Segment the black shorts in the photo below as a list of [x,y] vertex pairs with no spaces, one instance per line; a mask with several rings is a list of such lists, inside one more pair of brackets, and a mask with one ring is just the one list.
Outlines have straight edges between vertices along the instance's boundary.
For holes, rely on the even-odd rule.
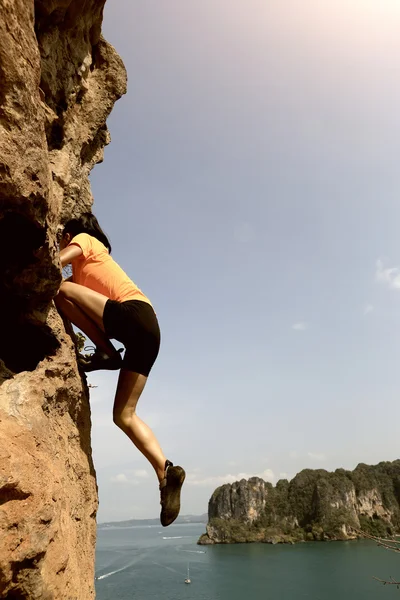
[[148,376],[158,354],[160,345],[160,331],[158,321],[153,308],[146,302],[138,300],[130,300],[123,302],[108,300],[105,305],[103,319],[106,335],[110,338],[118,340],[125,346],[126,350],[123,360],[123,368],[143,375]]

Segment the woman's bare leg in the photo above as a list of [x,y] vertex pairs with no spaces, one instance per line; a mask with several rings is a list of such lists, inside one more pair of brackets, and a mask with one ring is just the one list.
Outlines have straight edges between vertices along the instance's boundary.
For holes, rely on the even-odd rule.
[[[160,482],[165,477],[165,465],[166,459],[156,438],[151,430],[136,414],[136,406],[147,380],[147,376],[121,369],[114,404],[114,421],[126,434],[152,465]],[[108,298],[88,288],[72,282],[64,282],[61,286],[59,294],[66,310],[70,310],[71,318],[65,313],[68,318],[86,333],[84,328],[89,325],[88,321],[81,320],[81,325],[75,322],[83,316],[77,311],[73,312],[72,304],[91,320],[97,328],[104,332],[103,316],[104,308]],[[99,347],[109,354],[117,352],[108,340],[111,347],[107,349],[99,344],[106,343],[107,338],[101,339],[97,336]],[[97,343],[88,332],[89,336],[97,346]],[[98,335],[91,328],[92,335]]]
[[113,355],[116,351],[114,347],[104,333],[96,324],[80,307],[69,300],[61,294],[58,294],[55,299],[56,306],[63,316],[64,316],[87,335],[94,344],[108,355]]
[[66,281],[62,283],[58,294],[74,303],[95,322],[98,327],[104,332],[103,316],[105,305],[109,298],[82,285]]
[[166,458],[153,432],[136,414],[136,406],[147,380],[146,376],[123,369],[121,369],[114,403],[113,416],[115,424],[122,429],[140,451],[149,461],[152,465],[160,482],[165,477],[165,466]]
[[88,336],[98,348],[110,356],[115,355],[117,351],[105,334],[103,320],[104,308],[108,298],[84,286],[70,282],[63,282],[61,286],[58,294],[55,298],[56,305],[65,316]]

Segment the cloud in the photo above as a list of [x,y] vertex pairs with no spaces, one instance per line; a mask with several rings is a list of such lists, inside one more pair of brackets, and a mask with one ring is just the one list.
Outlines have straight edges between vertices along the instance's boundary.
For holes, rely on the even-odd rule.
[[308,328],[308,324],[305,322],[299,322],[292,325],[292,329],[298,331],[304,331]]
[[[120,473],[116,475],[111,477],[110,480],[113,484],[114,483],[125,485],[139,485],[139,480],[135,479],[124,473]],[[143,477],[143,475],[139,475],[139,477]],[[140,472],[140,470],[136,472],[136,473]]]
[[374,306],[370,304],[366,305],[365,304],[363,311],[364,316],[368,315],[369,313],[373,312],[374,308]]
[[251,474],[247,473],[229,474],[221,476],[212,476],[200,478],[197,474],[192,473],[188,475],[187,481],[188,485],[203,487],[213,486],[216,487],[228,483],[232,483],[244,479],[248,479],[252,477],[259,477],[266,481],[275,482],[275,475],[271,469],[267,469],[260,473],[255,473]]
[[127,476],[126,474],[122,473],[118,474],[118,475],[111,477],[111,482],[118,483],[124,483],[122,484],[130,483],[130,481]]
[[150,475],[149,474],[145,469],[138,469],[133,471],[134,476],[140,478],[149,478]]
[[326,458],[325,454],[321,453],[318,453],[308,452],[308,457],[315,461],[321,462],[326,460]]
[[400,289],[400,267],[393,267],[385,268],[382,261],[379,259],[376,263],[376,268],[375,277],[377,282],[387,285],[390,289]]

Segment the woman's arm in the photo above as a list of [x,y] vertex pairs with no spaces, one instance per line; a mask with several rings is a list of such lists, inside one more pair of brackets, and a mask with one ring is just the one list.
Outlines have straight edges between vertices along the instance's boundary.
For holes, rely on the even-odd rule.
[[72,244],[61,250],[60,255],[61,266],[63,267],[68,264],[73,260],[78,257],[82,255],[82,250],[79,246],[75,244]]

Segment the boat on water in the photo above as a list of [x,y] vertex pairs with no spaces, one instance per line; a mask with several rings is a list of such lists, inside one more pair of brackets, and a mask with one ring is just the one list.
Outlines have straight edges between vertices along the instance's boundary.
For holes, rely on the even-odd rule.
[[188,564],[187,571],[187,577],[184,582],[186,583],[184,584],[191,584],[190,573],[189,569],[189,565]]

